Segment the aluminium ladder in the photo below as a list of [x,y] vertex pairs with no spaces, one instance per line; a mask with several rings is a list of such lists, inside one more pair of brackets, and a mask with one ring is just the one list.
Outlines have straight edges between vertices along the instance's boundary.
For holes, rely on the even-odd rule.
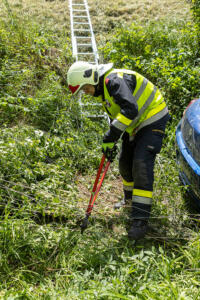
[[[87,0],[69,0],[70,15],[71,29],[72,51],[72,55],[75,61],[79,61],[79,60],[88,62],[92,64],[98,64],[99,58],[94,34],[90,17],[88,3],[87,5]],[[101,105],[97,103],[92,103],[92,101],[84,102],[83,103],[81,93],[78,100],[81,110],[82,115],[82,107],[86,106],[97,107]],[[100,115],[95,115],[83,114],[90,118],[105,118],[106,114]]]
[[71,26],[72,51],[73,57],[76,61],[80,60],[87,61],[91,63],[98,64],[99,57],[96,44],[94,35],[88,7],[87,0],[69,0]]

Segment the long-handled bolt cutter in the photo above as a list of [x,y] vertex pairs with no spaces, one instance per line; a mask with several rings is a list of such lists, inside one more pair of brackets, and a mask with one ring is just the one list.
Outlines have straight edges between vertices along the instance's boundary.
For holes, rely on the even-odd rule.
[[[100,181],[99,180],[104,164],[106,156],[103,154],[99,167],[96,177],[91,194],[91,195],[88,206],[86,211],[86,215],[82,222],[81,227],[81,233],[83,233],[85,229],[86,229],[88,224],[88,220],[94,205],[94,203],[97,197],[101,187],[104,179],[109,167],[111,162],[109,161],[108,160],[106,164],[101,178]],[[99,184],[97,183],[99,182]]]

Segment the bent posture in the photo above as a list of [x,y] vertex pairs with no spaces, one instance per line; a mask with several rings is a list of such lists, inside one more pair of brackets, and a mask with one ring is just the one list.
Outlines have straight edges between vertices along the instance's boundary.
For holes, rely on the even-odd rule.
[[113,159],[115,152],[115,145],[119,138],[122,137],[122,144],[119,159],[119,170],[123,180],[124,198],[122,202],[117,204],[115,208],[118,208],[132,198],[131,225],[128,234],[129,238],[136,240],[144,237],[147,230],[147,226],[152,204],[152,199],[154,176],[154,166],[156,155],[160,152],[167,122],[170,118],[166,104],[159,90],[150,81],[140,74],[132,70],[120,69],[114,69],[113,64],[93,65],[86,62],[78,61],[71,66],[68,72],[68,87],[75,96],[81,90],[90,95],[96,97],[100,97],[103,108],[111,120],[110,127],[103,139],[102,149],[108,159]]

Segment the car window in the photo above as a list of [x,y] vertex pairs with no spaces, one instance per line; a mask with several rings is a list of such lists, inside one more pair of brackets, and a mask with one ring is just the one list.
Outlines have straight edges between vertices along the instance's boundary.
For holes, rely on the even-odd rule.
[[193,150],[193,129],[187,118],[186,114],[185,114],[182,121],[181,130],[183,137],[183,138],[188,149],[191,154],[192,154]]

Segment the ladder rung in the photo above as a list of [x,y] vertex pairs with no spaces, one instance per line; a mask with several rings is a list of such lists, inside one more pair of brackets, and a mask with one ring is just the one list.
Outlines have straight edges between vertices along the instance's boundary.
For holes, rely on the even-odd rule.
[[85,24],[85,26],[81,24],[74,24],[74,29],[87,29],[91,31],[89,25],[86,26]]
[[85,4],[72,4],[72,6],[85,6]]
[[83,53],[77,52],[78,55],[95,55],[93,52],[89,53],[90,52],[85,52]]
[[75,38],[82,39],[91,39],[91,37],[89,36],[75,36]]
[[88,11],[86,9],[82,10],[77,9],[73,9],[73,12],[83,12]]
[[89,25],[89,23],[87,22],[74,22],[73,24],[87,25]]
[[86,16],[81,16],[75,15],[72,17],[77,18],[89,18]]
[[90,29],[85,29],[81,28],[77,29],[78,28],[74,29],[74,33],[76,31],[81,31],[84,32],[82,31],[86,32],[90,32]]
[[90,44],[77,44],[77,46],[91,47],[92,46],[91,42]]

